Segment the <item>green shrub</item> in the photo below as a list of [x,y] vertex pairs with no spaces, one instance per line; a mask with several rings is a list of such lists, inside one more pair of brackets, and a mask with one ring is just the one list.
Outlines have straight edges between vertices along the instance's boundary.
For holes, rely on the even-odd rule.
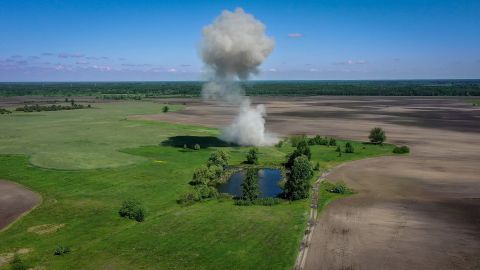
[[337,152],[341,152],[341,147],[339,146],[338,145],[335,151]]
[[164,106],[162,109],[163,112],[166,113],[169,111],[169,107],[168,106]]
[[283,201],[279,198],[276,198],[269,197],[265,198],[259,198],[252,200],[239,199],[234,201],[234,204],[238,206],[244,206],[257,205],[270,206],[279,204]]
[[319,162],[316,162],[315,166],[314,166],[313,170],[318,171],[320,170],[320,166]]
[[337,182],[339,183],[335,183],[333,187],[330,191],[330,192],[335,193],[341,194],[345,194],[349,193],[349,190],[343,182]]
[[249,200],[239,199],[237,200],[235,200],[234,203],[235,205],[242,206],[248,206],[253,204],[253,202]]
[[401,147],[396,146],[393,150],[393,153],[398,154],[402,154],[411,152],[410,151],[410,150],[408,146],[399,146]]
[[195,144],[194,146],[194,150],[200,150],[200,145],[199,144]]
[[204,185],[199,185],[194,187],[190,190],[182,195],[180,199],[177,200],[177,203],[181,204],[190,205],[196,202],[212,198],[217,198],[219,197],[223,198],[227,198],[228,194],[227,195],[223,194],[220,196],[220,195],[215,187]]
[[283,146],[284,141],[282,140],[279,141],[279,142],[275,144],[275,147],[280,148]]
[[256,205],[272,206],[273,205],[279,204],[283,201],[279,198],[276,198],[269,197],[265,198],[258,198],[252,202]]
[[28,268],[28,266],[21,260],[20,256],[16,253],[15,254],[12,261],[10,263],[10,269],[13,270],[27,270]]
[[129,200],[125,200],[122,204],[122,206],[119,211],[119,215],[122,217],[126,217],[127,218],[137,220],[135,221],[140,222],[144,221],[145,217],[145,210],[144,208],[139,201],[131,199]]
[[59,245],[58,244],[54,250],[54,255],[62,255],[70,253],[70,248],[68,247],[66,247]]
[[349,142],[347,142],[345,146],[345,153],[354,153],[354,149],[352,144]]

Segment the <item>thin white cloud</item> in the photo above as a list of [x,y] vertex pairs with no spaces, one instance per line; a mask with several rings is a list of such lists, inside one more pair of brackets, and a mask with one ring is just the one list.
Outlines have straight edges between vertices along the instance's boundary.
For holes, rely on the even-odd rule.
[[304,36],[303,34],[299,33],[289,33],[288,36],[290,38],[300,38]]
[[349,59],[349,60],[342,62],[337,62],[333,64],[338,65],[361,65],[366,64],[369,62],[365,60],[353,60]]
[[272,72],[276,72],[278,70],[275,68],[270,68],[268,71]]
[[172,73],[174,72],[177,72],[177,69],[173,68],[170,68],[166,71]]
[[84,54],[76,53],[62,53],[58,54],[58,57],[61,58],[80,58],[84,57]]

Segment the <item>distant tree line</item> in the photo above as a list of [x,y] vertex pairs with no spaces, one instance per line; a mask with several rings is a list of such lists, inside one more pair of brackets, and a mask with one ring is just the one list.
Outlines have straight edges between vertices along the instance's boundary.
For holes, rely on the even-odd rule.
[[1,108],[0,109],[0,114],[11,114],[11,111],[7,109]]
[[[303,96],[326,95],[355,96],[480,96],[480,80],[393,80],[391,81],[261,81],[239,82],[245,89],[247,95],[256,96]],[[64,83],[0,83],[0,96],[49,95],[86,95],[95,96],[107,99],[136,99],[166,96],[199,96],[204,82],[198,81],[186,81],[182,82],[104,82],[100,83],[88,82]]]
[[85,105],[73,103],[69,106],[59,105],[55,105],[44,106],[36,104],[37,105],[24,105],[23,107],[19,107],[15,109],[16,111],[31,112],[50,111],[71,110],[90,108],[92,108],[90,104],[85,106]]

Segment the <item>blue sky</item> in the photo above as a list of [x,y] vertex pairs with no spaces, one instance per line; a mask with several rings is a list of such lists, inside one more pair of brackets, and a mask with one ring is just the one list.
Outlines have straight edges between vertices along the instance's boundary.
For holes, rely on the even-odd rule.
[[480,1],[395,1],[391,0],[375,1],[203,1],[106,1],[67,1],[42,1],[1,0],[0,5],[0,81],[80,81],[145,80],[202,80],[206,76],[198,52],[202,27],[210,23],[225,9],[234,10],[237,6],[252,14],[266,25],[268,34],[276,40],[276,48],[261,67],[262,73],[252,79],[410,79],[449,78],[480,78]]

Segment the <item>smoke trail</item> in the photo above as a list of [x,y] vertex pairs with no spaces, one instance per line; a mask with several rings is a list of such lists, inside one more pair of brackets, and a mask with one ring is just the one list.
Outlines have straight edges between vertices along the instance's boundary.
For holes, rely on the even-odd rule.
[[217,99],[237,104],[241,107],[239,113],[232,124],[224,129],[220,139],[242,145],[271,145],[277,141],[275,136],[265,131],[265,120],[266,112],[264,106],[260,105],[254,108],[250,105],[250,101],[244,94],[243,89],[233,81],[239,79],[243,80],[247,79],[253,74],[258,74],[258,67],[272,51],[274,47],[274,41],[265,34],[265,26],[251,15],[244,12],[240,7],[233,12],[226,10],[210,25],[206,26],[203,30],[203,37],[201,49],[201,55],[204,63],[213,72],[213,78],[202,87],[202,95],[204,99]]

